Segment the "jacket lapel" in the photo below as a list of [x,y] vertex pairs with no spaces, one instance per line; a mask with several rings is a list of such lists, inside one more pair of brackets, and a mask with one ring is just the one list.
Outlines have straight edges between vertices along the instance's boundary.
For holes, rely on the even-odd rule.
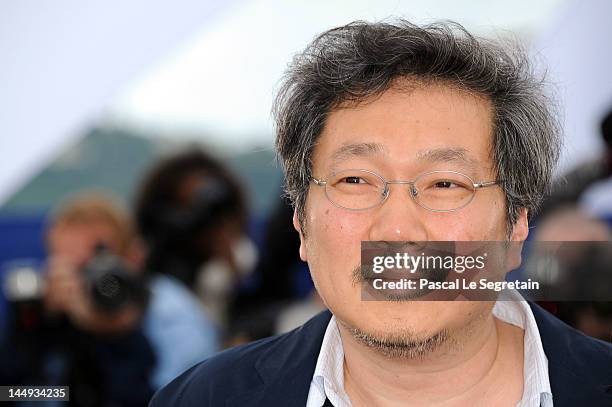
[[259,405],[272,406],[277,405],[302,407],[306,404],[309,390],[325,331],[332,314],[328,311],[323,311],[305,324],[285,336],[274,346],[265,351],[255,364],[255,368],[263,384],[248,393],[239,395],[227,402],[227,406],[242,406]]

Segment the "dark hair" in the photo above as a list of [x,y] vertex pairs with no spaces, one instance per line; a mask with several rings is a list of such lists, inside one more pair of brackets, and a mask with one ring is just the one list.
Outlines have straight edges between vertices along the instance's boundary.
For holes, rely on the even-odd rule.
[[524,52],[515,47],[504,47],[488,40],[478,39],[467,32],[461,25],[451,22],[437,23],[421,27],[402,20],[392,23],[355,22],[328,31],[320,35],[300,54],[295,57],[287,72],[274,106],[277,133],[276,148],[286,176],[286,191],[297,211],[300,222],[304,227],[304,209],[312,173],[311,157],[316,142],[323,129],[329,113],[347,103],[361,103],[384,92],[391,87],[397,79],[404,78],[420,83],[436,82],[456,87],[487,98],[491,101],[494,111],[493,159],[496,164],[497,175],[503,182],[508,212],[507,219],[510,232],[517,219],[520,208],[526,208],[532,216],[549,185],[559,153],[560,145],[559,127],[551,108],[552,104],[543,89],[543,81],[536,79],[529,67]]
[[601,126],[601,133],[604,140],[609,148],[612,148],[612,110],[610,110],[606,115],[602,121]]
[[[166,158],[157,163],[145,176],[137,193],[135,201],[135,219],[138,231],[148,243],[157,239],[160,234],[167,235],[171,233],[172,228],[180,228],[180,225],[173,225],[178,222],[187,222],[192,223],[192,216],[177,214],[177,210],[191,212],[201,219],[202,214],[193,211],[194,208],[182,208],[178,193],[182,181],[189,175],[201,173],[207,177],[216,180],[222,186],[220,195],[217,189],[211,192],[216,195],[212,204],[219,204],[215,214],[238,219],[243,227],[246,222],[246,204],[244,192],[229,170],[211,156],[199,149],[193,148]],[[204,211],[209,207],[203,207]]]

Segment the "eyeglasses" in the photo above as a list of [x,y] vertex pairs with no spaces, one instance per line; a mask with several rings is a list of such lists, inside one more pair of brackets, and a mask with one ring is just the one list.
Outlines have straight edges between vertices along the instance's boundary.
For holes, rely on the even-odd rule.
[[422,174],[412,181],[393,180],[389,181],[372,171],[361,169],[348,169],[332,173],[326,180],[314,178],[312,180],[315,184],[324,188],[326,196],[331,203],[338,207],[349,210],[359,211],[373,208],[383,203],[388,197],[390,193],[389,184],[404,184],[409,186],[409,193],[412,199],[420,206],[430,211],[437,212],[451,212],[467,206],[473,199],[477,190],[498,184],[502,181],[489,181],[476,183],[467,175],[454,171],[433,171]]

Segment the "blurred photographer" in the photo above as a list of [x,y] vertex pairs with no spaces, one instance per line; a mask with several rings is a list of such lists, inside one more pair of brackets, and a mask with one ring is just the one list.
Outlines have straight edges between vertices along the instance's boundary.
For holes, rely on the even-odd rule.
[[[2,375],[3,380],[14,385],[70,385],[70,404],[80,406],[145,405],[152,394],[150,377],[155,364],[155,357],[140,325],[148,300],[148,290],[142,274],[138,273],[140,252],[133,235],[128,218],[111,200],[98,195],[82,195],[69,200],[52,215],[46,235],[48,258],[42,274],[20,270],[8,274],[5,286],[13,312],[13,326],[10,347],[3,349],[10,357]],[[24,284],[25,280],[32,282],[41,279],[37,284]],[[31,287],[41,287],[38,291]]]
[[[84,196],[74,200],[59,211],[49,229],[47,236],[47,244],[49,257],[46,272],[46,286],[44,292],[44,304],[48,314],[65,315],[75,327],[89,332],[103,334],[118,334],[126,332],[134,328],[141,317],[145,306],[145,294],[143,286],[140,293],[134,292],[133,298],[123,300],[123,304],[111,305],[98,302],[93,298],[94,293],[88,292],[86,277],[83,272],[94,256],[106,251],[122,258],[126,272],[134,272],[140,267],[139,250],[134,244],[132,235],[126,215],[120,214],[110,201],[102,197]],[[134,275],[135,280],[143,277]]]
[[158,163],[145,177],[136,200],[135,216],[139,231],[148,247],[147,270],[176,279],[198,296],[208,315],[222,327],[227,321],[228,304],[235,294],[239,283],[253,269],[257,256],[255,246],[246,235],[247,214],[244,191],[226,167],[211,156],[199,149],[192,149],[173,155]]

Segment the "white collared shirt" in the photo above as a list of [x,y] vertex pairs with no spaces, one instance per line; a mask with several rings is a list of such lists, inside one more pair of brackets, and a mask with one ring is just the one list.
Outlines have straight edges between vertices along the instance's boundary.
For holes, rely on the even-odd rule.
[[[516,407],[552,407],[553,403],[548,371],[548,361],[545,354],[535,319],[529,306],[516,291],[510,291],[508,300],[496,302],[492,312],[495,317],[505,322],[521,328],[525,331],[524,336],[524,378],[523,397]],[[309,392],[306,407],[322,407],[327,397],[334,407],[351,407],[351,402],[344,389],[344,372],[343,368],[344,358],[343,346],[335,317],[332,316],[325,333]]]

